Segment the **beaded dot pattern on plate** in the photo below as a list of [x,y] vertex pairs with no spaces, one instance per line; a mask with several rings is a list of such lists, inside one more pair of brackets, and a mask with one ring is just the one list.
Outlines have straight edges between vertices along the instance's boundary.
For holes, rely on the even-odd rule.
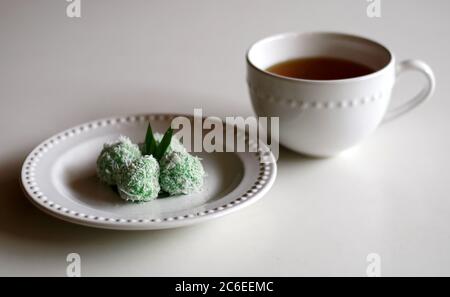
[[[170,222],[193,219],[197,217],[202,217],[226,210],[237,206],[248,200],[259,193],[264,187],[268,178],[274,170],[274,160],[269,161],[263,161],[267,154],[271,155],[270,153],[259,151],[253,155],[260,163],[258,175],[252,186],[234,200],[226,204],[211,209],[207,209],[196,213],[190,213],[185,215],[179,216],[159,218],[118,218],[104,217],[77,212],[66,208],[57,204],[49,199],[40,189],[35,177],[35,173],[41,158],[55,147],[66,140],[98,128],[113,125],[139,122],[158,121],[167,121],[177,117],[173,115],[155,114],[153,115],[141,115],[113,118],[92,122],[67,130],[44,142],[37,147],[27,158],[22,169],[23,185],[28,194],[44,207],[56,212],[75,218],[82,218],[89,221],[105,222],[121,224],[141,224]],[[249,142],[247,133],[241,133],[238,137],[244,137],[246,142]]]

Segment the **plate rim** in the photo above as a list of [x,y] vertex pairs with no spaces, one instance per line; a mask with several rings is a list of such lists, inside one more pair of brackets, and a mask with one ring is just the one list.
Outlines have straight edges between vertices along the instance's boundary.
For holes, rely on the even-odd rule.
[[[39,160],[55,146],[69,138],[93,129],[105,127],[117,124],[164,120],[169,120],[179,116],[183,116],[193,119],[194,115],[169,113],[147,113],[121,116],[112,116],[91,121],[69,128],[50,137],[43,141],[32,150],[25,159],[21,171],[21,188],[32,204],[45,213],[62,220],[84,226],[106,229],[125,230],[151,230],[173,228],[195,224],[231,213],[254,203],[263,197],[271,188],[277,176],[277,167],[275,157],[269,149],[264,151],[259,148],[257,152],[244,152],[255,156],[253,157],[259,160],[259,171],[253,183],[244,194],[237,195],[234,199],[221,206],[196,213],[189,213],[184,216],[140,219],[134,218],[121,219],[100,217],[71,210],[57,204],[42,193],[34,177],[34,173],[38,166]],[[255,146],[255,141],[248,139],[248,134],[238,129],[235,134],[246,137],[249,144]],[[258,140],[257,144],[267,149],[267,145]],[[220,119],[225,129],[231,126]]]

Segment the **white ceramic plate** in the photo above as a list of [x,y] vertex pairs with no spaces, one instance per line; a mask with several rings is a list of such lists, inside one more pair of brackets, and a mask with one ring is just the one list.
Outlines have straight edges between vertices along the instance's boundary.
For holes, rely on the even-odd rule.
[[[83,225],[101,228],[128,230],[145,230],[170,228],[188,225],[219,217],[237,210],[258,200],[269,190],[275,180],[277,168],[272,154],[259,152],[230,153],[198,153],[207,174],[203,191],[197,194],[159,199],[147,203],[135,204],[122,201],[113,190],[99,181],[96,176],[96,160],[105,142],[116,140],[121,135],[129,136],[133,142],[143,142],[148,121],[150,121],[155,131],[162,132],[169,126],[174,116],[162,114],[119,117],[99,120],[81,125],[58,134],[45,141],[32,151],[25,161],[21,174],[23,189],[33,204],[47,213],[63,220]],[[271,162],[259,162],[263,156]],[[245,136],[245,134],[237,132],[239,137]]]

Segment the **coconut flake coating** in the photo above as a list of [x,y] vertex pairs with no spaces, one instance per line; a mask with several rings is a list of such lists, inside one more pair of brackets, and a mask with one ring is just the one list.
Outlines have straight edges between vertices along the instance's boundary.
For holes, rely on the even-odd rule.
[[160,181],[161,189],[170,194],[170,195],[189,194],[200,191],[203,185],[203,180],[205,173],[202,165],[200,159],[185,152],[172,151],[163,157],[160,162],[161,169],[159,181]]
[[111,186],[117,184],[117,176],[122,167],[127,166],[132,162],[142,156],[141,152],[138,146],[132,143],[129,138],[121,136],[118,141],[113,143],[105,144],[104,147],[97,160],[97,174],[100,180]]
[[157,198],[160,190],[160,186],[158,181],[159,175],[159,163],[151,156],[144,156],[136,160],[126,167],[123,167],[118,178],[118,188],[120,196],[125,200],[136,202],[146,202]]

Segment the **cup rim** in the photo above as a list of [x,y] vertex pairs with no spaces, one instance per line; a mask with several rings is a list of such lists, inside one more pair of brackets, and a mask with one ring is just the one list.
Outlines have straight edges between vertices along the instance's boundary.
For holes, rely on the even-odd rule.
[[[395,59],[394,55],[387,47],[380,43],[369,38],[353,34],[329,31],[314,31],[312,32],[290,32],[280,33],[265,37],[253,43],[246,51],[246,58],[247,64],[257,71],[264,74],[272,77],[278,79],[295,82],[302,82],[322,84],[344,83],[349,82],[354,82],[369,79],[380,75],[386,71],[394,63]],[[367,42],[379,47],[389,55],[389,60],[383,67],[369,74],[350,78],[327,80],[319,80],[295,78],[280,75],[267,71],[255,65],[251,60],[249,56],[252,49],[259,44],[289,37],[307,36],[308,35],[321,35],[338,36],[353,39],[362,42]]]

